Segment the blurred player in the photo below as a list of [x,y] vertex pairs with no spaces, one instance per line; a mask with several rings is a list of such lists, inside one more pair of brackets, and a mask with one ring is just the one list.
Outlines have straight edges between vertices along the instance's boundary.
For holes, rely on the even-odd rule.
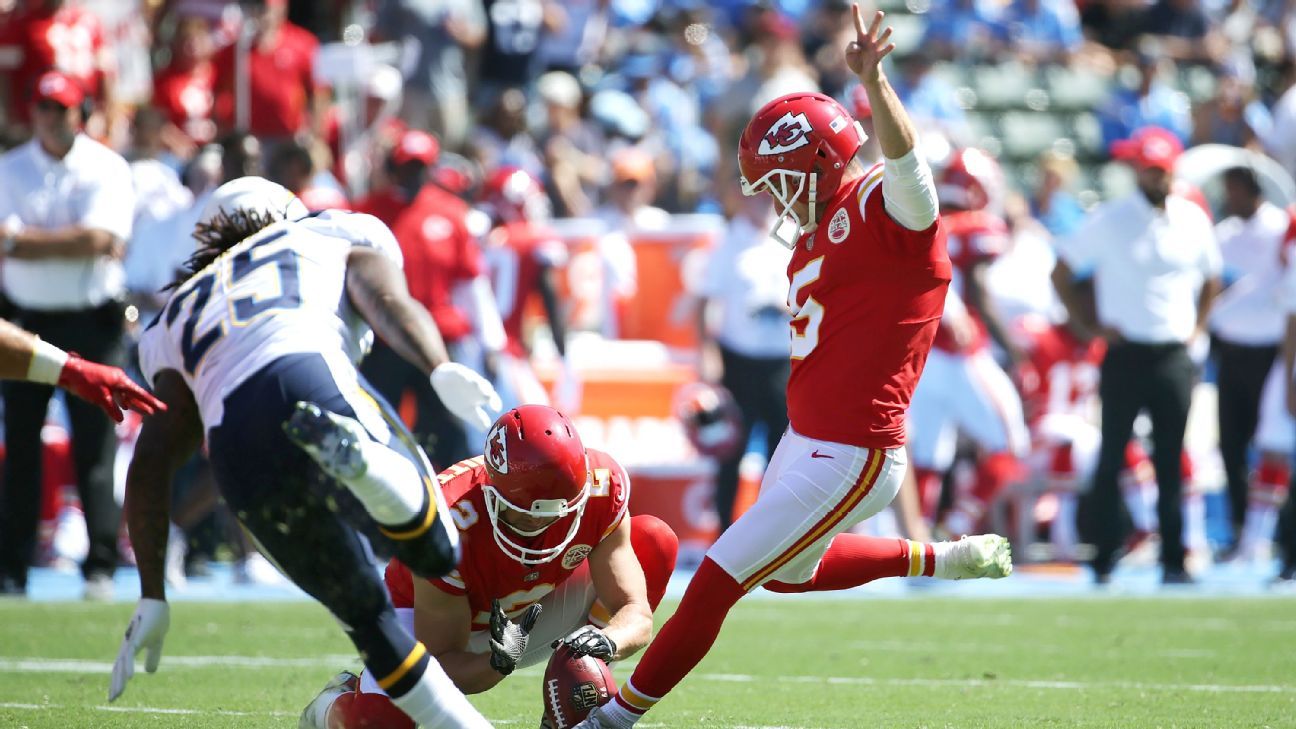
[[[1101,439],[1097,421],[1099,368],[1107,347],[1102,339],[1081,340],[1064,325],[1053,324],[1038,316],[1026,316],[1015,323],[1013,335],[1025,358],[1018,370],[1018,379],[1033,449],[1027,463],[1056,500],[1057,510],[1050,527],[1055,559],[1074,560],[1078,540],[1076,517],[1078,492],[1091,481]],[[1136,532],[1128,544],[1132,550],[1141,547],[1155,529],[1155,481],[1150,460],[1138,440],[1129,441],[1121,487]]]
[[1007,540],[995,535],[980,535],[949,543],[928,544],[842,533],[881,510],[895,497],[904,475],[904,414],[935,334],[951,273],[930,170],[915,150],[915,130],[879,64],[894,48],[880,11],[866,30],[858,6],[853,7],[857,38],[846,49],[846,61],[868,92],[884,162],[867,170],[856,158],[864,133],[840,104],[821,94],[797,93],[775,99],[757,111],[739,139],[739,161],[745,194],[770,193],[779,214],[800,229],[794,240],[772,233],[796,247],[789,265],[792,367],[788,387],[790,426],[769,463],[758,499],[710,548],[678,607],[613,701],[595,711],[577,728],[630,727],[687,675],[710,649],[730,609],[751,590],[761,586],[776,592],[808,592],[847,589],[879,578],[922,575],[950,578],[1003,577],[1012,570]]
[[962,432],[980,446],[976,477],[971,490],[956,495],[953,506],[941,524],[949,534],[966,534],[978,526],[985,511],[1008,483],[1020,474],[1019,458],[1027,453],[1029,441],[1018,396],[1011,380],[990,354],[991,338],[1015,360],[1020,356],[990,302],[985,280],[987,267],[1009,247],[1008,225],[1000,216],[1003,181],[998,165],[985,153],[972,148],[957,151],[942,174],[937,188],[953,273],[944,313],[923,378],[916,389],[909,412],[912,452],[924,512],[929,520],[935,518],[944,474],[952,466],[958,433]]
[[[506,412],[488,433],[485,455],[459,463],[438,475],[461,536],[463,556],[457,571],[436,580],[417,579],[397,560],[387,567],[387,587],[403,625],[421,639],[462,692],[475,693],[491,689],[515,669],[547,660],[558,640],[605,661],[622,660],[642,649],[652,635],[652,618],[674,566],[678,542],[671,529],[653,515],[627,516],[630,482],[625,470],[609,454],[584,447],[570,420],[548,406],[528,405]],[[302,714],[302,729],[412,728],[411,722],[397,712],[369,673],[358,678],[344,671]]]
[[9,322],[0,319],[0,379],[19,380],[60,387],[99,407],[116,422],[123,422],[123,409],[130,409],[149,416],[164,406],[150,394],[135,384],[119,368],[102,365],[83,359],[75,354],[70,354]]
[[529,403],[548,404],[548,396],[531,367],[523,326],[527,308],[532,296],[537,294],[543,307],[555,347],[562,360],[565,381],[570,381],[566,364],[566,323],[560,304],[558,288],[559,269],[566,263],[567,248],[546,225],[550,215],[549,203],[541,184],[528,173],[517,167],[506,166],[496,170],[484,181],[479,207],[489,215],[494,226],[487,238],[484,251],[507,341],[499,360],[496,385],[506,406]]
[[399,249],[389,230],[371,216],[333,212],[307,217],[303,204],[284,188],[257,177],[245,177],[221,185],[204,208],[193,233],[200,245],[177,281],[168,304],[140,338],[140,367],[169,409],[145,421],[128,474],[126,508],[140,573],[142,597],[126,632],[114,669],[109,699],[116,699],[133,673],[135,653],[148,647],[147,670],[156,671],[169,618],[162,579],[171,477],[204,440],[222,496],[260,547],[295,583],[329,609],[400,709],[428,727],[489,727],[397,618],[364,549],[361,534],[381,553],[398,555],[421,575],[437,578],[455,565],[459,542],[428,464],[398,419],[366,390],[354,366],[376,330],[390,345],[421,368],[454,412],[484,421],[493,391],[484,379],[449,361],[431,317],[405,292]]

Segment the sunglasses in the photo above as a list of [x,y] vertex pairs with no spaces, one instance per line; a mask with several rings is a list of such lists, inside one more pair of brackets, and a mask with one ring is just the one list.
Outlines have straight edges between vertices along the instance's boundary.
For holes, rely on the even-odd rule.
[[57,112],[61,113],[67,110],[69,107],[63,105],[53,100],[48,99],[44,99],[36,102],[36,108],[43,111]]

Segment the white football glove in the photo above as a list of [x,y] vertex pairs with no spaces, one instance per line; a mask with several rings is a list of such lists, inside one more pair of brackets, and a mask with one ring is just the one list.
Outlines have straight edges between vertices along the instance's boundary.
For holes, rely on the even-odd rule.
[[435,368],[430,377],[431,385],[448,410],[461,419],[483,430],[488,429],[502,409],[502,400],[490,382],[471,369],[459,363],[447,362]]
[[169,626],[169,606],[166,601],[147,598],[141,598],[128,625],[113,668],[108,700],[113,701],[120,696],[134,673],[136,655],[142,650],[147,649],[145,669],[149,674],[157,671],[161,655],[163,642]]

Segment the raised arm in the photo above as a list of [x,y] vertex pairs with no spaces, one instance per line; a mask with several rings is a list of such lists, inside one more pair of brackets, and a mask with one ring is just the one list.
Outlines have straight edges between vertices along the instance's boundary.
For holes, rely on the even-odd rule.
[[857,36],[847,47],[845,54],[848,67],[856,74],[868,97],[873,110],[874,133],[885,158],[883,184],[884,207],[894,220],[910,230],[925,230],[936,221],[938,214],[937,194],[931,170],[916,148],[917,133],[912,122],[881,68],[881,61],[894,50],[895,46],[890,40],[892,29],[881,27],[885,14],[879,10],[874,16],[870,26],[865,28],[861,10],[857,4],[851,8]]
[[378,250],[358,247],[350,252],[347,263],[346,288],[350,301],[376,334],[402,357],[427,375],[450,359],[438,329],[427,310],[409,295],[403,272]]

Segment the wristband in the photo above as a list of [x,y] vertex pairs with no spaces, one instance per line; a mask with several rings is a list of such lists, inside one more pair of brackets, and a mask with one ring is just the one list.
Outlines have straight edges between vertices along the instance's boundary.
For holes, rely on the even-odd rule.
[[41,339],[37,339],[33,348],[32,359],[27,374],[27,380],[37,383],[52,385],[57,384],[64,366],[68,362],[69,355],[59,348]]

